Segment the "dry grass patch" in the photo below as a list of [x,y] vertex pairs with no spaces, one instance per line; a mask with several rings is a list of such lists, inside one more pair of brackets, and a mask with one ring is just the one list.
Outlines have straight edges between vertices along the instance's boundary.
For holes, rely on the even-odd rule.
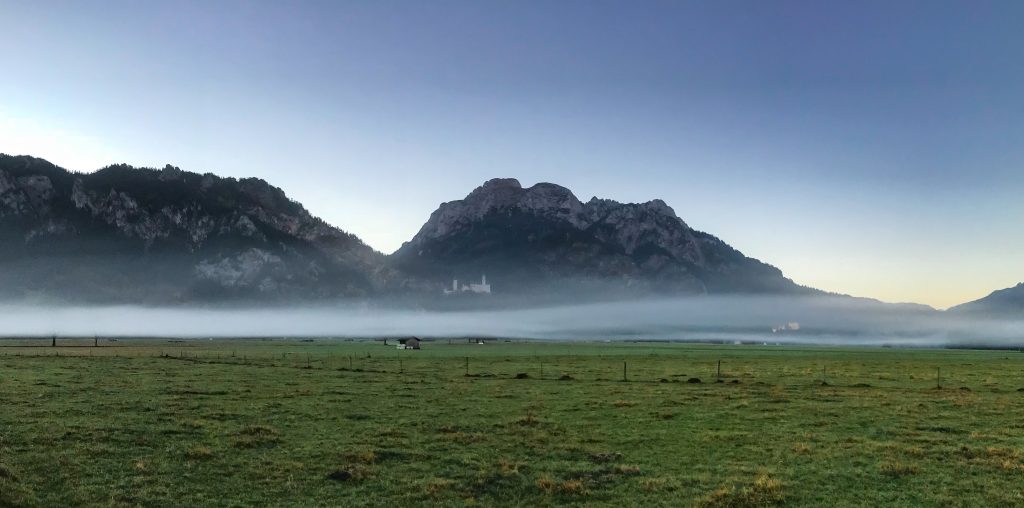
[[280,441],[279,432],[272,427],[265,425],[247,425],[238,431],[233,442],[235,447],[244,448],[249,448],[275,444]]
[[581,480],[569,480],[560,482],[548,477],[540,477],[535,483],[538,489],[549,495],[556,494],[572,497],[586,496],[588,492],[584,484]]
[[637,405],[637,403],[633,401],[621,399],[617,400],[613,403],[615,407],[623,408],[624,407],[632,407],[636,405]]
[[641,470],[638,465],[624,464],[618,464],[612,469],[612,473],[615,474],[625,476],[635,476],[641,474]]
[[451,480],[443,478],[433,478],[425,484],[424,490],[427,495],[433,497],[439,496],[449,491],[451,487],[455,482]]
[[520,468],[523,464],[503,459],[502,458],[499,462],[499,467],[502,475],[507,476],[511,476],[520,474]]
[[535,415],[531,413],[516,419],[513,423],[520,426],[535,426],[539,425],[542,421]]
[[1004,447],[988,447],[986,450],[987,455],[994,458],[1021,459],[1021,451],[1017,449]]
[[188,459],[195,460],[205,460],[213,457],[213,451],[209,447],[200,445],[195,445],[186,450],[185,454]]
[[758,476],[752,484],[740,486],[741,485],[724,486],[697,502],[695,506],[699,508],[752,508],[776,505],[781,503],[784,499],[781,482],[767,475],[763,474]]
[[639,481],[639,485],[640,489],[646,492],[668,492],[676,490],[678,487],[677,482],[671,481],[667,478],[644,478]]
[[891,460],[881,464],[879,467],[880,472],[885,475],[896,478],[918,474],[919,469],[916,465],[903,463],[899,461]]
[[378,454],[373,450],[361,450],[348,453],[345,456],[346,460],[352,463],[363,464],[373,464],[377,462],[379,458]]

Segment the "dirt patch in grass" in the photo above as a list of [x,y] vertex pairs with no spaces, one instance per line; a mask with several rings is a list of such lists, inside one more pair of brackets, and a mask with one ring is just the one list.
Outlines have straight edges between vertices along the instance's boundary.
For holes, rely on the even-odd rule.
[[692,377],[688,378],[686,382],[690,384],[698,384],[702,383],[701,378]]
[[943,433],[950,434],[963,434],[967,433],[961,429],[945,426],[917,426],[915,430],[929,432]]
[[598,453],[594,453],[589,456],[590,461],[599,464],[614,462],[622,459],[624,454],[617,452],[600,452]]

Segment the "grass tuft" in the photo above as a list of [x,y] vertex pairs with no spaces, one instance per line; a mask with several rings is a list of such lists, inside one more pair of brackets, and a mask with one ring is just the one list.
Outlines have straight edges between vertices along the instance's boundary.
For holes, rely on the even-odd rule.
[[208,446],[195,445],[186,450],[185,454],[188,459],[195,460],[205,460],[213,457],[213,452]]
[[734,485],[721,487],[696,503],[697,508],[756,508],[780,504],[784,499],[781,482],[764,474],[758,476],[751,485]]
[[247,425],[238,431],[233,441],[233,445],[238,448],[253,448],[274,445],[281,441],[279,434],[273,427],[265,425]]
[[883,462],[879,467],[881,473],[887,476],[898,478],[917,474],[920,470],[916,465],[903,463],[895,460]]

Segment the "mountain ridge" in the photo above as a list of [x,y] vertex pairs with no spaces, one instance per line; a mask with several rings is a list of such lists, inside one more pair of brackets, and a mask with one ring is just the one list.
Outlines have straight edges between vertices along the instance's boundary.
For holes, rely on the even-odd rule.
[[614,279],[631,288],[626,294],[646,291],[697,294],[729,292],[776,292],[808,294],[818,292],[787,280],[777,268],[746,256],[712,235],[692,229],[660,198],[643,203],[624,203],[596,197],[584,204],[566,187],[544,182],[525,188],[514,178],[495,178],[474,189],[463,199],[442,203],[414,237],[390,256],[398,270],[437,281],[468,275],[472,271],[510,271],[514,275],[507,277],[520,289],[543,291],[545,286],[573,284],[585,289],[598,279]]
[[1024,317],[1024,281],[1008,288],[996,290],[982,298],[951,307],[946,311],[955,314],[989,315],[1001,316]]
[[[711,234],[693,229],[661,198],[632,204],[594,197],[583,203],[566,187],[544,181],[525,188],[514,178],[489,179],[461,199],[441,203],[411,239],[388,256],[375,250],[355,236],[317,218],[278,188],[258,178],[235,178],[189,172],[170,165],[157,169],[115,164],[90,173],[71,172],[36,157],[0,154],[0,281],[0,297],[22,299],[57,297],[71,301],[163,303],[380,297],[395,298],[413,297],[414,303],[437,299],[454,277],[464,281],[487,274],[497,294],[526,295],[539,302],[538,295],[551,294],[553,302],[645,296],[749,293],[815,295],[831,294],[796,284],[774,266],[746,256]],[[949,309],[961,313],[974,302]]]
[[91,173],[74,173],[35,157],[0,154],[0,235],[6,239],[0,255],[7,268],[0,275],[6,297],[69,295],[74,300],[188,301],[196,299],[358,296],[374,292],[381,284],[377,277],[384,257],[355,237],[313,216],[280,189],[256,178],[235,179],[184,171],[169,165],[161,170],[114,164]]

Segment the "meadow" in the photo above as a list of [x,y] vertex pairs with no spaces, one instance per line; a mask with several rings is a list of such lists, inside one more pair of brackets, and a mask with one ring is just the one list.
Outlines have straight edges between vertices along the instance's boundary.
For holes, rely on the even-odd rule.
[[1013,351],[744,346],[655,343],[429,341],[419,351],[400,351],[391,343],[336,340],[98,340],[22,340],[0,340],[0,506],[545,506],[571,504],[593,506],[1024,506],[1024,353]]

